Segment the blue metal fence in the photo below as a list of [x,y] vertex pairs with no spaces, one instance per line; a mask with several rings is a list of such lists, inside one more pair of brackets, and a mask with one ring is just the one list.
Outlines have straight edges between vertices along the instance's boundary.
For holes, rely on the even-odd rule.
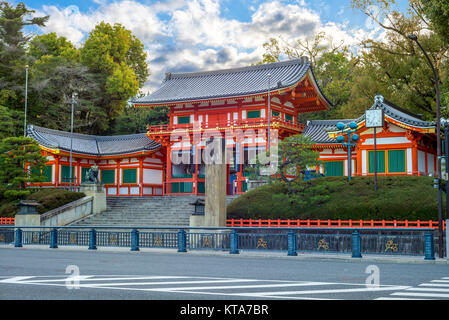
[[434,246],[433,229],[376,229],[365,228],[361,229],[347,228],[268,228],[224,227],[220,228],[192,227],[107,227],[103,226],[75,227],[68,226],[60,227],[33,227],[7,226],[0,228],[0,243],[14,243],[15,247],[37,244],[48,245],[53,248],[60,246],[87,246],[91,251],[99,247],[130,247],[132,251],[137,251],[141,248],[161,248],[178,249],[178,253],[190,250],[215,250],[228,251],[232,254],[238,254],[240,250],[275,251],[287,252],[291,256],[306,252],[351,254],[355,259],[367,254],[400,255],[413,255],[424,256],[426,260],[434,260]]

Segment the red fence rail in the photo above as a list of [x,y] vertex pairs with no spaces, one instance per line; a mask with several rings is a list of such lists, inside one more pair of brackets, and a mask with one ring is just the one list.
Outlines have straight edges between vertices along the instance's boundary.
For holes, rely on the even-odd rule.
[[[332,220],[290,219],[227,219],[227,227],[334,227],[357,227],[361,228],[365,227],[372,228],[431,228],[438,229],[438,221],[434,221],[430,220],[426,221],[419,220],[413,221],[406,220],[402,221],[394,220],[379,220],[381,221],[373,220]],[[443,230],[445,230],[445,221],[443,221]]]
[[0,225],[5,224],[14,224],[15,222],[15,218],[13,217],[0,217]]
[[[334,220],[322,220],[300,219],[227,219],[227,227],[335,227],[351,227],[386,228],[431,228],[438,229],[438,221],[434,221],[430,220],[426,221],[419,220],[413,221],[406,220],[402,221],[394,220],[340,220],[342,219]],[[5,224],[15,224],[15,218],[11,217],[0,217],[0,225]],[[446,227],[445,222],[443,219],[443,231]]]

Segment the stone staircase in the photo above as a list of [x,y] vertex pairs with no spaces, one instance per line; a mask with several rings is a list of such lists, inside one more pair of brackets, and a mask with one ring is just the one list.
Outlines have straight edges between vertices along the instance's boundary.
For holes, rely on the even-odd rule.
[[[194,211],[195,206],[191,204],[198,199],[204,199],[204,196],[186,195],[171,196],[138,197],[107,197],[107,210],[99,214],[89,216],[70,225],[73,226],[84,226],[88,225],[111,226],[189,226],[190,218]],[[227,196],[227,203],[228,203],[238,196]]]

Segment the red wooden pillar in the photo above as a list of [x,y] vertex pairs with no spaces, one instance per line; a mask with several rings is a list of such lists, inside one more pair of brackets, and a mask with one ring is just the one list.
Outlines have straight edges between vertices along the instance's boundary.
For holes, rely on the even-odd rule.
[[143,196],[143,163],[144,157],[140,157],[139,160],[139,195],[142,196]]
[[81,173],[81,169],[80,165],[81,161],[82,160],[78,159],[76,161],[77,170],[76,168],[76,185],[78,185],[79,186],[81,182],[81,178],[80,177]]
[[121,159],[118,159],[116,160],[117,164],[116,181],[116,190],[117,196],[120,195],[120,165]]
[[170,191],[167,193],[171,193],[171,185],[169,185],[171,180],[172,165],[171,154],[171,147],[169,146],[167,146],[167,161],[166,166],[167,170],[166,171],[166,181],[167,185],[166,186],[168,191]]
[[412,148],[412,175],[419,175],[418,168],[418,151],[417,146],[415,143]]
[[59,175],[60,177],[59,170],[60,158],[59,156],[55,156],[55,186],[58,187],[59,185]]

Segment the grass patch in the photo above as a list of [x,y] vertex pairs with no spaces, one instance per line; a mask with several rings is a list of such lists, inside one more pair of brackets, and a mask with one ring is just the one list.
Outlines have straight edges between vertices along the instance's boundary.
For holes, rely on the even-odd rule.
[[[438,220],[438,190],[433,188],[433,178],[422,176],[392,176],[390,177],[378,177],[378,192],[374,191],[373,177],[354,177],[349,182],[347,177],[324,177],[305,182],[301,181],[294,185],[293,193],[288,194],[286,184],[282,182],[277,182],[254,189],[235,199],[228,205],[227,210],[228,219],[236,218],[257,219],[318,219],[395,220]],[[445,194],[443,194],[443,206],[444,202]]]
[[[37,208],[38,212],[41,214],[46,212],[57,208],[61,206],[79,199],[85,196],[85,194],[81,192],[71,192],[63,189],[53,188],[45,188],[31,193],[23,198],[29,200],[35,200],[40,204]],[[9,201],[5,199],[0,202],[0,216],[5,217],[14,217],[19,210],[17,205],[20,200]]]

